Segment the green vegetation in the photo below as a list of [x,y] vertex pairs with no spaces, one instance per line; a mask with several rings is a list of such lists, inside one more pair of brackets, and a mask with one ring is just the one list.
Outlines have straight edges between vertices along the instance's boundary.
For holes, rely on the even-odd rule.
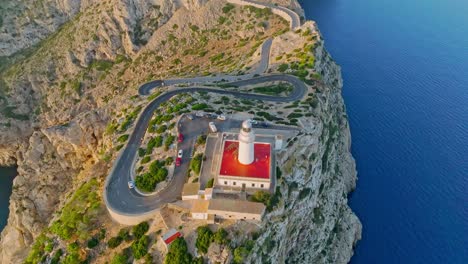
[[132,243],[131,247],[133,255],[135,259],[140,259],[145,256],[148,252],[148,248],[150,240],[148,236],[146,235],[143,236]]
[[58,249],[54,254],[50,262],[50,264],[58,264],[60,259],[63,254],[63,250],[62,249]]
[[106,71],[106,72],[110,70],[113,66],[113,62],[112,61],[104,60],[94,60],[89,66],[90,69],[95,69],[99,71]]
[[152,138],[150,139],[147,145],[146,154],[150,154],[152,153],[154,148],[157,147],[161,147],[163,142],[163,138],[162,136],[158,136],[154,138]]
[[289,69],[289,65],[285,63],[284,63],[280,65],[279,64],[278,71],[280,72],[284,72]]
[[209,226],[202,226],[197,228],[197,232],[196,247],[199,253],[203,253],[206,254],[210,245],[210,244],[213,240],[213,232],[207,227]]
[[279,95],[283,93],[289,94],[293,89],[292,85],[284,83],[279,83],[281,84],[267,86],[261,87],[257,87],[253,88],[254,93],[258,93],[270,95]]
[[271,9],[269,8],[259,8],[252,6],[248,5],[250,6],[245,6],[245,9],[249,10],[250,12],[254,14],[255,18],[261,18],[263,17],[267,19],[273,14]]
[[125,254],[119,254],[115,255],[112,259],[111,264],[128,264],[128,259],[129,257]]
[[202,154],[196,154],[192,159],[190,163],[190,169],[196,173],[198,176],[200,173],[201,167],[203,156]]
[[210,179],[207,183],[206,188],[212,188],[214,184],[214,178]]
[[147,156],[143,157],[143,158],[140,162],[141,164],[145,164],[148,163],[151,159],[151,157],[150,156]]
[[95,247],[99,244],[99,239],[94,237],[92,238],[89,240],[88,239],[87,246],[87,247],[91,249]]
[[205,135],[202,135],[198,136],[196,143],[198,145],[202,145],[206,143],[207,136]]
[[178,238],[172,242],[169,248],[168,252],[164,261],[165,264],[192,264],[192,257],[188,251],[187,245],[184,239],[182,238]]
[[53,241],[45,235],[43,234],[42,234],[37,237],[35,242],[32,246],[28,256],[27,257],[25,261],[26,264],[31,264],[40,263],[43,258],[43,257],[46,252],[45,248],[47,244],[51,243]]
[[149,230],[149,226],[148,222],[144,221],[146,222],[141,222],[141,223],[133,227],[132,232],[136,239],[139,239]]
[[258,202],[263,203],[267,206],[270,200],[270,193],[266,192],[267,191],[263,191],[259,190],[261,191],[257,191],[251,196],[250,200],[254,202]]
[[222,228],[219,228],[214,234],[213,239],[217,244],[221,245],[225,245],[229,242],[228,237],[227,239],[228,234],[226,230]]
[[117,140],[118,142],[123,143],[127,141],[129,137],[129,135],[127,134],[123,134],[125,135],[121,135]]
[[131,124],[138,115],[142,107],[140,106],[139,106],[133,110],[129,115],[127,115],[125,119],[120,126],[120,130],[121,132],[126,131]]
[[228,13],[236,7],[232,4],[228,3],[222,8],[223,13],[226,14]]
[[3,108],[1,112],[6,118],[10,118],[18,120],[20,120],[24,121],[29,120],[29,116],[28,115],[18,114],[13,111],[17,109],[16,108],[15,106],[7,106]]
[[119,236],[115,237],[113,237],[110,239],[109,240],[107,244],[108,244],[108,247],[112,249],[117,247],[122,243],[123,239]]
[[176,137],[173,135],[169,135],[164,142],[164,149],[167,151],[172,144],[174,143]]
[[136,187],[143,191],[150,192],[154,191],[155,187],[156,189],[157,184],[165,180],[168,174],[168,170],[164,167],[165,162],[161,161],[155,161],[150,164],[149,168],[149,172],[143,174],[136,177],[135,182]]
[[81,239],[85,239],[89,237],[89,231],[94,220],[96,220],[99,212],[101,209],[101,200],[97,192],[99,188],[98,183],[96,179],[92,179],[88,182],[83,184],[75,193],[69,202],[63,207],[62,212],[58,220],[53,223],[50,229],[51,232],[57,235],[62,239],[67,240],[73,237],[77,237]]
[[245,262],[245,258],[249,255],[254,245],[254,241],[250,240],[248,240],[245,244],[238,247],[234,249],[233,256],[233,262],[237,264],[240,264]]

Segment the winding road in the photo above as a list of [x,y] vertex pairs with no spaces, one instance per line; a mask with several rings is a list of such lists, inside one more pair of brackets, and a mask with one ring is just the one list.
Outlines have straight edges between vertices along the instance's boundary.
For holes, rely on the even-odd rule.
[[[187,138],[177,146],[186,153],[183,158],[181,166],[175,168],[174,174],[166,188],[153,195],[143,195],[133,189],[129,189],[127,184],[134,176],[134,165],[136,161],[138,151],[154,111],[164,102],[176,95],[183,93],[206,92],[227,95],[249,100],[256,100],[276,102],[291,102],[299,100],[305,95],[308,86],[295,76],[283,74],[269,74],[258,77],[254,77],[265,72],[268,68],[272,39],[267,39],[262,46],[261,60],[256,70],[249,74],[237,76],[225,75],[210,77],[197,77],[181,79],[156,80],[141,85],[138,91],[141,96],[149,95],[152,90],[163,86],[173,86],[177,84],[191,84],[191,87],[177,88],[170,89],[153,100],[143,110],[136,121],[134,131],[131,135],[127,144],[115,161],[111,172],[106,179],[104,194],[105,203],[112,216],[136,217],[147,215],[159,209],[167,203],[176,201],[180,196],[185,180],[190,158],[188,154],[193,146],[195,137]],[[227,81],[229,85],[240,87],[274,81],[282,81],[290,83],[293,87],[293,91],[286,96],[272,96],[234,91],[217,88],[203,87],[203,85],[194,85],[192,84],[215,83],[220,81]],[[301,21],[294,20],[299,17],[293,11],[286,9],[296,15],[290,19],[298,24],[291,23],[291,28],[297,27]],[[114,219],[126,225],[124,220]],[[264,7],[279,8],[279,7],[266,5]]]

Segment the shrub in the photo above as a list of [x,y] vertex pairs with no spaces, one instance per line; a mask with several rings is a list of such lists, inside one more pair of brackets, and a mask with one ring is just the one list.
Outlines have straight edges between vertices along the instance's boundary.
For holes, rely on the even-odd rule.
[[267,206],[269,202],[270,198],[270,194],[268,192],[264,191],[256,191],[252,197],[250,199],[252,200],[250,201],[263,203]]
[[91,249],[95,247],[99,244],[99,240],[97,238],[93,237],[92,239],[88,240],[87,245],[87,247]]
[[128,141],[126,140],[130,137],[129,136],[128,134],[125,134],[121,136],[116,140],[121,143],[122,143],[126,141]]
[[203,110],[209,107],[208,106],[206,103],[199,103],[197,104],[196,104],[192,106],[192,110]]
[[220,245],[227,244],[228,240],[227,238],[228,234],[226,230],[222,228],[219,228],[215,233],[213,238],[216,243]]
[[192,262],[192,256],[189,254],[186,242],[183,238],[178,238],[172,242],[169,248],[168,252],[164,261],[165,264],[191,264]]
[[212,188],[214,184],[214,178],[210,179],[207,183],[206,188]]
[[192,171],[194,171],[198,176],[200,173],[202,161],[202,157],[203,158],[202,154],[196,154],[192,159],[190,163],[190,167]]
[[200,253],[205,253],[205,255],[208,251],[209,246],[213,239],[213,232],[206,226],[202,226],[197,228],[197,232],[196,247]]
[[232,4],[228,3],[222,8],[223,13],[227,14],[228,13],[236,7]]
[[284,63],[280,65],[279,64],[278,71],[281,72],[285,72],[288,68],[289,70],[289,65]]
[[115,255],[112,259],[111,264],[127,264],[128,262],[128,256],[125,254],[119,254]]
[[127,242],[131,240],[131,237],[128,230],[129,229],[123,228],[119,230],[118,237],[125,241],[127,241]]
[[134,236],[138,239],[142,237],[149,229],[149,225],[148,222],[144,221],[146,222],[141,222],[141,223],[133,227],[132,232]]
[[50,262],[50,264],[58,264],[62,255],[63,255],[63,251],[62,249],[58,249],[53,256]]
[[120,237],[111,237],[113,238],[109,239],[108,243],[108,247],[112,249],[118,247],[122,242],[122,238]]
[[150,156],[146,156],[141,160],[141,164],[145,164],[149,162],[151,159],[151,157]]
[[166,139],[164,143],[165,150],[168,150],[171,145],[172,145],[175,140],[175,136],[171,135],[169,135]]
[[148,236],[144,235],[137,240],[132,243],[131,247],[133,255],[135,259],[139,259],[145,256],[148,252],[149,240],[150,240]]
[[206,143],[206,139],[207,139],[206,135],[200,135],[197,139],[196,144],[201,145]]

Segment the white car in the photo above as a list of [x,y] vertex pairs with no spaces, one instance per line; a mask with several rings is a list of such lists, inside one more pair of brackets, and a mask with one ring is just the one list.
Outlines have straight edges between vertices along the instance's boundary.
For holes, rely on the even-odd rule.
[[178,153],[177,157],[180,158],[182,158],[183,154],[183,150],[179,150]]
[[224,115],[218,115],[217,118],[218,120],[222,120],[222,121],[226,120],[226,116]]
[[204,113],[202,112],[197,112],[196,115],[198,117],[204,117]]
[[212,132],[215,133],[217,132],[217,129],[214,123],[215,122],[209,122],[209,127]]
[[135,184],[134,181],[128,181],[128,185],[129,189],[131,189],[135,188]]
[[256,120],[251,119],[249,120],[252,125],[257,125],[258,123],[258,121]]

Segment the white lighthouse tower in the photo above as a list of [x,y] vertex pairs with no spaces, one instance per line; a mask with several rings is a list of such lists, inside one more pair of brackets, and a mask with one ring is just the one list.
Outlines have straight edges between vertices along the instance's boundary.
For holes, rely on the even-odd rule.
[[239,140],[238,161],[242,164],[247,165],[251,164],[254,160],[254,148],[255,134],[254,134],[250,120],[245,120],[242,124],[242,125],[238,139]]

